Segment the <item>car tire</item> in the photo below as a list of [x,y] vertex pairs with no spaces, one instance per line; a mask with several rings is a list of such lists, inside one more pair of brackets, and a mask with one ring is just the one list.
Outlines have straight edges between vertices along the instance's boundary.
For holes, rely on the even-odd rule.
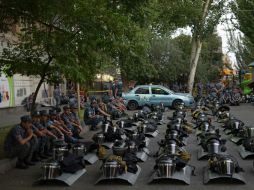
[[137,102],[132,100],[132,101],[129,102],[127,107],[128,107],[129,110],[136,110],[138,107],[138,103]]
[[183,102],[182,100],[178,99],[176,100],[174,100],[172,104],[172,108],[175,109],[176,109],[179,104]]

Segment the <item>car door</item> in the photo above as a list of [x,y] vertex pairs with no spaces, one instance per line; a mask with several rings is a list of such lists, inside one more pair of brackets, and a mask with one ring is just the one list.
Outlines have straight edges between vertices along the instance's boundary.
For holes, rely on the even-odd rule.
[[134,94],[135,98],[139,104],[139,106],[142,106],[148,104],[146,105],[150,105],[150,100],[151,96],[149,88],[149,86],[145,87],[139,87],[135,90]]
[[160,103],[162,103],[166,106],[169,106],[171,101],[170,98],[171,100],[170,96],[170,93],[168,92],[164,89],[160,87],[151,87],[151,92],[152,94],[150,100],[151,104],[156,105],[160,105]]

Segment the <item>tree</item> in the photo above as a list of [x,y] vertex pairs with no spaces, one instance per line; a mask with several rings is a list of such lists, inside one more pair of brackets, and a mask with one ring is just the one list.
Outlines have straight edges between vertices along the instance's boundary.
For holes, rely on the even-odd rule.
[[[178,77],[176,69],[180,68],[183,72],[187,71],[185,64],[177,64],[181,61],[186,63],[184,51],[177,43],[171,40],[172,44],[157,44],[156,40],[170,39],[171,33],[180,27],[191,26],[194,32],[193,39],[198,39],[202,41],[204,36],[209,34],[218,20],[220,14],[219,7],[220,3],[214,0],[214,4],[209,4],[209,10],[204,20],[202,16],[203,0],[196,0],[192,1],[186,0],[174,0],[170,1],[164,0],[132,0],[134,1],[125,0],[121,1],[117,0],[108,1],[102,0],[93,1],[85,0],[62,0],[60,4],[58,0],[47,0],[43,1],[35,0],[3,0],[0,4],[0,16],[4,19],[0,20],[1,29],[7,30],[10,25],[24,21],[22,27],[22,31],[19,35],[19,42],[6,49],[1,57],[2,61],[0,68],[5,70],[9,74],[20,73],[26,75],[35,75],[41,77],[41,81],[56,82],[62,77],[66,77],[75,81],[84,83],[92,80],[96,72],[102,68],[106,68],[112,65],[120,69],[122,79],[126,88],[129,80],[137,80],[141,81],[167,79],[167,75],[166,70],[172,76]],[[161,48],[162,52],[158,52],[161,58],[154,58],[151,52],[156,52],[156,46]]]
[[112,47],[111,55],[114,61],[113,64],[120,69],[121,73],[121,78],[123,82],[123,86],[124,90],[127,90],[129,80],[140,80],[150,78],[153,74],[155,70],[153,66],[148,60],[148,56],[149,42],[153,35],[152,34],[149,28],[150,19],[152,13],[148,11],[151,1],[145,0],[137,0],[131,1],[126,0],[122,1],[111,1],[109,4],[109,9],[123,21],[119,28],[120,28],[119,33],[115,35],[116,41],[116,46]]
[[[190,62],[190,72],[188,82],[188,89],[190,93],[192,92],[195,78],[195,75],[198,63],[202,48],[203,40],[208,36],[214,32],[215,27],[219,22],[220,19],[223,12],[223,8],[225,5],[223,0],[207,0],[203,1],[194,1],[193,5],[197,8],[198,7],[202,7],[202,11],[198,12],[196,16],[194,16],[192,28],[192,44]],[[195,6],[198,5],[200,6]]]
[[182,35],[174,39],[172,39],[168,37],[153,39],[151,43],[151,48],[149,52],[150,59],[151,63],[153,63],[156,69],[156,75],[153,76],[150,80],[154,82],[162,82],[169,83],[177,81],[180,77],[180,75],[182,75],[188,72],[187,58],[190,54],[185,52],[182,48],[188,48],[188,40],[190,40],[189,36]]
[[241,31],[243,35],[239,35],[237,36],[232,31],[230,34],[230,44],[231,50],[235,53],[237,61],[238,61],[238,66],[241,68],[246,68],[249,63],[253,62],[254,58],[253,54],[254,48],[254,33],[253,35],[254,27],[254,13],[253,11],[254,7],[254,3],[253,1],[245,0],[236,0],[231,3],[231,9],[235,17],[231,19],[231,24],[233,24],[234,28],[232,29],[236,30],[240,30]]
[[182,1],[176,0],[167,1],[165,0],[158,0],[158,4],[157,7],[161,8],[157,15],[159,15],[153,27],[155,31],[161,34],[165,34],[170,35],[174,31],[179,28],[191,27],[192,33],[192,39],[190,57],[190,72],[188,82],[188,86],[189,92],[192,92],[197,66],[199,62],[199,58],[201,53],[202,48],[202,44],[205,39],[213,33],[215,28],[219,22],[225,8],[226,2],[225,0],[180,0]]
[[[149,52],[150,60],[154,65],[156,69],[156,74],[147,80],[147,82],[151,81],[156,82],[161,82],[170,83],[177,82],[181,84],[186,84],[187,80],[185,77],[190,70],[189,65],[191,45],[191,36],[182,34],[174,38],[166,37],[155,39],[154,38],[151,44],[151,49]],[[220,77],[220,72],[223,66],[222,59],[222,43],[220,37],[218,37],[216,32],[208,37],[203,41],[203,50],[200,57],[199,62],[197,69],[196,78],[201,81],[205,82],[217,79]]]
[[231,7],[232,10],[238,22],[238,25],[233,25],[237,28],[235,29],[239,29],[251,42],[252,43],[254,44],[254,36],[253,32],[254,26],[253,27],[254,19],[254,14],[253,10],[254,6],[254,2],[253,1],[245,0],[236,0],[232,2]]
[[[69,78],[75,81],[84,83],[91,81],[102,63],[106,64],[109,59],[108,54],[111,53],[111,47],[115,48],[117,44],[113,36],[119,35],[118,28],[123,26],[123,19],[119,18],[108,9],[106,1],[101,1],[63,0],[60,4],[58,0],[52,1],[13,1],[2,1],[1,8],[6,15],[4,15],[7,19],[14,21],[10,24],[17,23],[23,20],[21,32],[17,34],[18,36],[18,42],[5,49],[1,57],[0,69],[4,70],[7,74],[11,75],[18,73],[29,76],[33,75],[41,78],[36,89],[33,104],[34,105],[39,88],[44,81],[51,82],[58,82],[63,77]],[[7,27],[9,23],[2,20]],[[17,13],[12,15],[13,12]]]
[[197,68],[197,74],[196,78],[201,81],[206,82],[210,81],[217,80],[220,78],[220,72],[222,71],[223,67],[223,63],[222,59],[223,55],[222,50],[222,42],[220,37],[215,33],[208,37],[203,41],[203,45],[202,50]]

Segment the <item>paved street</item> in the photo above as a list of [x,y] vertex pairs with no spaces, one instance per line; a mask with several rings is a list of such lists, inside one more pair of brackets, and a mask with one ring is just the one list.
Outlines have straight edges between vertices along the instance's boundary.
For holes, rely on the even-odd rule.
[[[154,158],[150,157],[148,161],[144,163],[139,163],[142,169],[141,174],[138,179],[134,186],[123,184],[112,184],[94,185],[95,181],[97,180],[100,175],[99,169],[101,165],[98,161],[95,165],[87,166],[87,173],[82,176],[79,180],[74,183],[72,187],[68,187],[60,185],[42,185],[44,186],[33,185],[33,183],[36,179],[40,177],[40,166],[31,167],[29,170],[18,170],[14,169],[10,171],[4,175],[0,175],[0,179],[1,189],[14,189],[18,190],[39,189],[70,189],[107,190],[112,189],[117,190],[140,189],[152,190],[157,189],[164,190],[168,189],[189,190],[187,189],[197,190],[206,188],[207,190],[211,189],[222,190],[234,190],[238,189],[245,190],[252,190],[254,186],[254,177],[253,160],[242,160],[238,154],[237,150],[237,146],[229,141],[227,142],[228,152],[236,157],[239,162],[240,166],[244,168],[245,171],[244,176],[247,182],[246,185],[227,184],[217,183],[218,184],[203,185],[203,181],[202,168],[207,165],[207,161],[197,161],[197,142],[194,134],[189,137],[187,149],[192,153],[192,158],[190,163],[196,167],[196,176],[192,176],[191,185],[174,184],[170,183],[156,184],[149,185],[147,183],[151,174],[154,164]],[[232,107],[232,114],[243,120],[246,124],[250,124],[254,123],[254,116],[253,114],[254,106],[250,105],[243,105],[239,107]],[[149,147],[153,152],[157,150],[158,146],[156,142],[164,135],[165,130],[166,126],[159,126],[160,134],[157,138],[152,140]],[[87,136],[91,136],[91,133],[85,135]],[[166,115],[171,115],[171,111]]]

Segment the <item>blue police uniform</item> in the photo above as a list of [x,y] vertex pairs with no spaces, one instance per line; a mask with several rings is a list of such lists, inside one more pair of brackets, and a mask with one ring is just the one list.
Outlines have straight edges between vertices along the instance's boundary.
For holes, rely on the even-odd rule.
[[[44,153],[47,153],[44,151],[50,148],[48,148],[49,146],[49,137],[46,135],[42,136],[37,137],[38,141],[38,145],[37,154],[38,152],[39,156],[44,157]],[[33,128],[34,132],[43,130],[44,129],[45,129],[43,125],[42,126],[40,122],[33,122]]]
[[92,118],[91,117],[95,116],[98,111],[98,108],[96,107],[94,108],[90,106],[88,107],[87,107],[84,113],[84,121],[86,125],[91,125],[92,129],[96,128],[97,125],[101,122],[103,122],[103,118],[102,117],[98,117]]
[[37,147],[37,143],[36,138],[31,138],[27,143],[23,144],[23,145],[19,143],[19,141],[25,138],[27,138],[27,134],[26,129],[25,129],[20,125],[16,125],[18,126],[13,127],[7,135],[7,136],[4,143],[4,149],[6,153],[7,157],[12,158],[17,157],[18,159],[18,161],[22,162],[29,159],[29,162],[33,154]]
[[68,129],[70,129],[73,134],[73,136],[71,136],[65,135],[65,141],[68,142],[72,143],[76,143],[78,142],[77,138],[79,135],[77,128],[77,127],[72,126],[71,121],[71,116],[69,114],[63,113],[61,114],[61,118],[64,122]]

